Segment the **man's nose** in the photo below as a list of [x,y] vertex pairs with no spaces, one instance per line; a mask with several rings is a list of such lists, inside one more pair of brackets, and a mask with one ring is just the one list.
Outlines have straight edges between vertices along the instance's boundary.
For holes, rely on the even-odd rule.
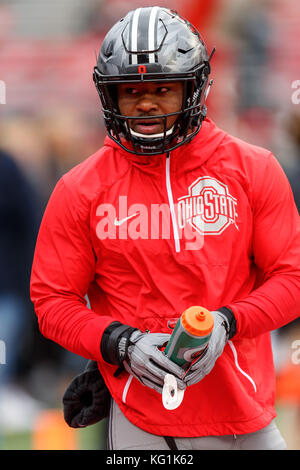
[[157,111],[158,109],[158,104],[157,102],[151,94],[143,94],[137,103],[137,110],[144,113],[148,113],[151,111]]

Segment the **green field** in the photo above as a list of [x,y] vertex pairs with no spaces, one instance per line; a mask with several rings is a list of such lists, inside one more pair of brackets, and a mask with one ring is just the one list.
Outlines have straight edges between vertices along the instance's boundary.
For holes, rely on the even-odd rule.
[[[75,435],[76,435],[78,444],[77,450],[104,450],[106,445],[106,420],[86,428],[73,430]],[[29,430],[28,432],[8,433],[0,437],[0,449],[5,450],[32,450],[33,441],[32,434]]]

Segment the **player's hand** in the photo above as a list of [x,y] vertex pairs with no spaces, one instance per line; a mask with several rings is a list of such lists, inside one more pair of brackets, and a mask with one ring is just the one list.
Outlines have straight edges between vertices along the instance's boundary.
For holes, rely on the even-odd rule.
[[186,384],[188,386],[195,384],[202,380],[206,375],[210,373],[219,357],[220,357],[229,338],[229,328],[230,326],[228,320],[221,312],[216,311],[212,313],[214,317],[214,326],[206,352],[194,363],[190,367],[183,380]]
[[184,390],[186,386],[182,379],[185,373],[183,369],[168,358],[159,348],[169,341],[170,335],[159,333],[145,333],[137,330],[132,333],[130,340],[130,344],[127,353],[127,359],[123,363],[126,370],[135,377],[143,384],[161,393],[163,389],[165,374],[173,374],[177,380],[178,388]]

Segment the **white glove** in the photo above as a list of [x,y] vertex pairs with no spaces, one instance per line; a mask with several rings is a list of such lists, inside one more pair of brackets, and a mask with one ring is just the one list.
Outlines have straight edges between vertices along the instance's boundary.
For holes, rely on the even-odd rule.
[[203,379],[206,375],[210,373],[214,366],[216,361],[221,355],[228,340],[229,336],[229,329],[230,327],[229,322],[225,315],[218,311],[211,312],[214,317],[214,325],[206,352],[194,363],[190,367],[183,380],[187,386],[197,383]]
[[126,370],[135,377],[143,384],[161,393],[164,385],[164,379],[166,374],[171,374],[175,376],[179,389],[185,389],[186,385],[182,379],[185,373],[183,369],[168,358],[159,348],[169,341],[170,335],[159,333],[143,333],[138,330],[133,332],[129,340],[131,344],[128,346],[127,357],[123,363]]

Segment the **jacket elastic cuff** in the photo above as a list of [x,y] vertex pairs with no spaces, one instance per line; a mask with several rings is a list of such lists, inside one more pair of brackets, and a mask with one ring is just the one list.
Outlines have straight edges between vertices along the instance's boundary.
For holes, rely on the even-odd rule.
[[217,310],[220,312],[225,316],[228,322],[228,339],[231,339],[236,333],[236,320],[232,311],[227,307],[222,307]]
[[137,329],[123,324],[119,322],[112,322],[106,329],[103,334],[100,347],[102,356],[105,361],[111,364],[121,366],[123,365],[123,361],[126,357],[129,343],[129,339],[132,333]]

